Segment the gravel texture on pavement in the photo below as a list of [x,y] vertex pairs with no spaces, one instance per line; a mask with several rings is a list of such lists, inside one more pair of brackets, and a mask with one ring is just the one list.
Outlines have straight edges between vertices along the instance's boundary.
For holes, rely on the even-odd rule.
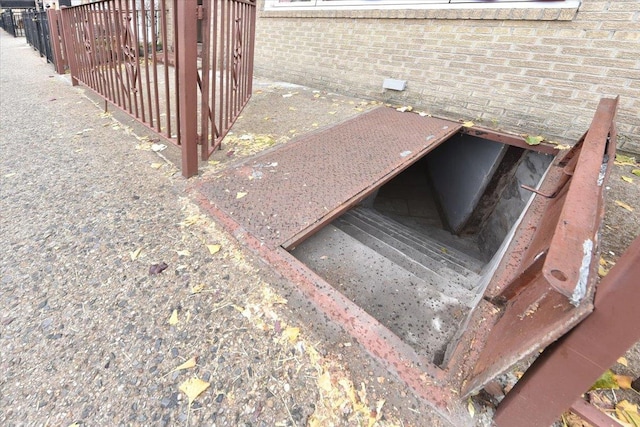
[[[198,177],[186,181],[180,176],[178,150],[170,146],[159,154],[150,149],[156,137],[137,129],[126,115],[103,112],[83,89],[71,87],[68,76],[59,76],[21,39],[0,32],[0,357],[0,424],[8,426],[35,425],[70,426],[152,425],[283,426],[366,425],[377,417],[377,426],[447,425],[378,365],[371,361],[337,328],[324,324],[291,285],[278,278],[198,209],[186,190]],[[201,166],[201,176],[214,175],[223,165],[371,108],[377,104],[295,86],[256,80],[253,98],[219,152]],[[639,232],[639,178],[633,183],[619,179],[631,166],[621,166],[614,171],[603,238],[605,256],[612,262]],[[491,402],[476,402],[478,424],[490,418]],[[626,375],[638,375],[638,345],[630,353]],[[625,201],[634,211],[622,209],[614,200]]]

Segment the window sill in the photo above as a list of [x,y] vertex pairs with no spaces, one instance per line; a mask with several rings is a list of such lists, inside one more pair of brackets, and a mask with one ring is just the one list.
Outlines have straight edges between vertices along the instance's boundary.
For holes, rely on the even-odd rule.
[[480,3],[472,4],[468,3],[458,4],[428,4],[409,9],[377,9],[361,7],[350,8],[342,7],[325,8],[321,7],[266,7],[259,12],[259,17],[266,18],[346,18],[369,19],[458,19],[491,20],[569,21],[574,19],[580,5],[580,1],[564,1],[566,2],[541,3],[499,4]]

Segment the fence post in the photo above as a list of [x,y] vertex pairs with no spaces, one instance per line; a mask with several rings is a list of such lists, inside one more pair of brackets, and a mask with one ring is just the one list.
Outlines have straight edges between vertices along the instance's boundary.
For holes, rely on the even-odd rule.
[[76,87],[79,83],[77,78],[78,72],[76,61],[76,56],[73,50],[74,43],[73,42],[73,35],[71,26],[71,20],[67,14],[72,12],[70,10],[66,10],[66,7],[62,7],[60,11],[60,17],[62,30],[63,46],[65,50],[64,54],[68,62],[72,85]]
[[179,122],[179,135],[182,152],[182,175],[187,178],[198,174],[198,163],[197,104],[198,100],[197,91],[197,81],[198,77],[197,62],[197,10],[198,4],[197,0],[178,0],[173,3],[176,8],[177,22],[177,51],[176,66],[178,74]]
[[51,48],[53,52],[54,62],[54,68],[58,74],[64,74],[65,72],[62,53],[61,39],[59,29],[59,24],[58,20],[59,16],[59,12],[53,8],[47,9],[49,24],[50,38],[50,42]]

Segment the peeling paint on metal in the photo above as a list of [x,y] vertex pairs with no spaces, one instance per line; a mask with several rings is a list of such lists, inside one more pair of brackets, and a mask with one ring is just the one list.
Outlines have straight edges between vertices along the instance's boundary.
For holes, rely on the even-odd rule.
[[608,165],[607,159],[605,159],[601,166],[597,182],[597,184],[599,187],[603,184],[607,169]]
[[586,293],[588,277],[589,277],[589,270],[591,262],[593,246],[593,242],[591,239],[587,239],[583,244],[583,258],[581,266],[579,270],[579,278],[570,301],[576,307],[584,297]]

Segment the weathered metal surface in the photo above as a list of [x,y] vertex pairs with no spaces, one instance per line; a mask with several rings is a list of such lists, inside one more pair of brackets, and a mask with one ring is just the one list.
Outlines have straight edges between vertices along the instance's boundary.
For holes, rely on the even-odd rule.
[[228,169],[214,179],[202,183],[200,190],[219,208],[230,214],[247,230],[271,247],[279,246],[292,247],[312,232],[330,221],[410,165],[459,129],[461,124],[444,120],[397,112],[392,108],[381,107],[347,121],[340,125],[299,139],[279,149],[256,158],[247,163]]
[[[68,60],[73,84],[81,82],[101,96],[182,149],[182,172],[187,178],[198,173],[198,144],[202,143],[201,158],[206,159],[228,131],[250,97],[253,66],[253,43],[255,31],[255,1],[241,0],[205,0],[201,7],[197,0],[104,0],[61,10],[65,56]],[[204,38],[202,77],[198,71],[199,33]],[[209,139],[210,127],[215,134]]]
[[[589,316],[555,344],[547,348],[507,395],[500,405],[494,419],[498,426],[535,426],[550,425],[580,397],[627,349],[640,339],[640,312],[637,308],[638,290],[638,277],[640,277],[640,237],[638,237],[599,284],[595,300],[595,309]],[[598,426],[611,425],[598,422]],[[594,416],[590,421],[598,421]],[[588,410],[583,414],[589,416]]]
[[481,126],[462,127],[460,132],[466,134],[493,141],[530,150],[553,155],[557,154],[557,148],[551,144],[543,142],[537,145],[531,145],[527,143],[524,137],[508,133],[501,132],[480,127]]
[[[604,214],[602,205],[604,185],[610,169],[601,167],[604,158],[614,159],[615,153],[615,127],[613,122],[614,114],[608,114],[604,118],[597,112],[595,124],[609,129],[608,133],[600,133],[599,139],[585,138],[584,143],[553,165],[541,189],[544,193],[557,192],[557,196],[551,199],[537,194],[484,296],[504,303],[500,307],[502,315],[496,324],[491,326],[491,330],[472,372],[466,379],[463,393],[471,393],[515,363],[543,348],[563,335],[588,315],[593,309],[592,302],[597,279],[598,253],[598,242],[596,236]],[[567,257],[566,264],[579,255],[583,273],[584,295],[578,300],[572,300],[552,286],[545,272],[545,266],[549,265],[549,252],[561,253],[580,250]],[[589,249],[588,260],[583,263],[584,252],[582,245],[572,247],[554,237],[560,223],[568,220],[562,213],[581,210],[583,215],[592,218],[589,224],[584,223],[581,233],[592,236],[593,244]],[[598,161],[580,162],[581,154],[584,149],[591,156],[597,156]],[[599,110],[613,102],[615,112],[616,100],[603,99]],[[572,196],[573,191],[582,194],[582,200]],[[599,151],[606,145],[608,151]],[[539,260],[545,256],[544,264]]]
[[595,253],[596,237],[603,213],[600,207],[604,177],[613,160],[607,151],[610,134],[618,103],[618,98],[601,101],[591,124],[578,159],[579,167],[575,170],[566,199],[555,230],[543,270],[545,277],[554,289],[566,296],[574,305],[578,305],[585,296],[591,258]]

